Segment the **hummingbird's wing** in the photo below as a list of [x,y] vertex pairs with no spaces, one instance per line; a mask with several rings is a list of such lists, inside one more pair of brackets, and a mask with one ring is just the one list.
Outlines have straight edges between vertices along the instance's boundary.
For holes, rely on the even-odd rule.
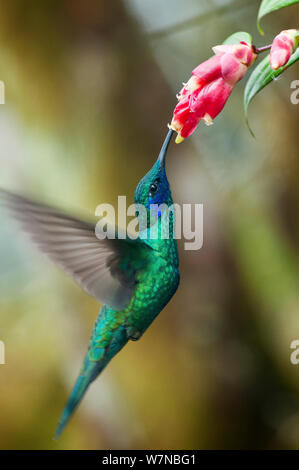
[[[142,242],[128,239],[109,239],[99,240],[95,234],[95,225],[62,213],[55,209],[1,189],[0,194],[0,201],[21,224],[24,231],[30,234],[32,239],[38,246],[43,251],[67,273],[71,275],[84,290],[101,302],[117,310],[125,308],[129,302],[136,284],[136,270],[134,270],[134,263],[130,264],[130,260],[143,259],[141,251],[151,249]],[[121,264],[125,258],[125,270],[121,268]]]

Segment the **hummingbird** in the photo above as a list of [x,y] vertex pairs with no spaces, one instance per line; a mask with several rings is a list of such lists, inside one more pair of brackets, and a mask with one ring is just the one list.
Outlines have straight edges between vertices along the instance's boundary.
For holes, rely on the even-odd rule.
[[74,279],[81,287],[102,304],[91,335],[89,346],[76,382],[61,416],[54,438],[59,437],[84,396],[89,386],[99,375],[110,361],[125,345],[130,340],[137,341],[174,295],[178,287],[180,278],[177,242],[174,236],[175,215],[173,211],[156,211],[155,225],[160,235],[167,229],[169,236],[150,237],[152,219],[149,218],[152,205],[171,207],[173,203],[165,168],[165,157],[174,130],[169,130],[156,162],[138,184],[134,196],[135,207],[140,204],[147,208],[143,215],[136,212],[139,224],[143,229],[134,240],[130,238],[98,239],[95,232],[95,225],[64,213],[56,209],[4,190],[0,190],[0,201],[21,224],[24,231],[30,234],[32,239],[44,253]]

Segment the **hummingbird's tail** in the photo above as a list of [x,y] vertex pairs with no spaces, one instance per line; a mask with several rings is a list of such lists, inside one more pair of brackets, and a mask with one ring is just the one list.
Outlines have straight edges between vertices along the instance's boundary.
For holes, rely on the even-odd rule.
[[59,438],[72,415],[79,404],[92,380],[92,376],[94,375],[94,364],[90,362],[88,364],[88,359],[86,355],[84,363],[84,367],[85,371],[80,374],[76,382],[70,397],[64,409],[55,433],[54,438],[56,440]]
[[124,325],[120,325],[115,328],[116,319],[115,318],[115,311],[109,309],[109,315],[107,311],[108,309],[105,305],[100,312],[91,337],[89,348],[84,360],[81,370],[69,399],[64,409],[54,436],[54,440],[59,438],[68,422],[81,401],[90,384],[98,376],[115,354],[127,343],[128,339]]

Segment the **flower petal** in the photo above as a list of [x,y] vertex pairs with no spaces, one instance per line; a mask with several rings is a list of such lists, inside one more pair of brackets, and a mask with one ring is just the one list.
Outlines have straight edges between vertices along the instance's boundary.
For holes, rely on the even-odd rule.
[[273,70],[277,70],[280,67],[286,65],[295,49],[298,47],[297,30],[294,29],[290,30],[285,30],[280,33],[275,37],[271,47],[270,56],[270,64]]
[[212,124],[214,119],[222,110],[236,83],[243,78],[249,66],[252,64],[256,57],[252,46],[242,41],[240,44],[230,45],[223,45],[217,46],[213,49],[216,55],[207,60],[194,69],[191,77],[181,90],[177,97],[179,101],[174,111],[173,118],[170,127],[178,133],[176,140],[177,144],[192,134],[201,120],[202,120],[208,125]]
[[217,55],[216,55],[202,63],[193,70],[192,74],[199,78],[203,84],[210,82],[215,79],[221,77],[221,57]]
[[175,108],[173,115],[173,118],[170,127],[177,132],[179,132],[185,123],[187,119],[190,112],[189,101],[190,100],[189,96],[184,96],[179,102]]
[[200,120],[197,116],[196,113],[190,112],[188,117],[185,123],[180,132],[180,136],[184,139],[190,136],[195,130]]
[[247,66],[237,60],[232,54],[226,53],[221,56],[221,62],[222,78],[228,83],[233,86],[240,80],[243,78],[247,70]]
[[190,108],[193,113],[201,120],[207,113],[212,120],[221,112],[226,102],[232,91],[233,87],[229,84],[222,78],[219,78],[206,86],[198,95],[197,99],[194,99]]

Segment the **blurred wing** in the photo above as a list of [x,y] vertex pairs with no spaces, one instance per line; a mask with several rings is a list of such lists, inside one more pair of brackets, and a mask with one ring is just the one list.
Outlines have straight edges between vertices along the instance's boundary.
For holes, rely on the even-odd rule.
[[37,244],[41,251],[45,253],[67,273],[71,275],[84,290],[102,303],[116,309],[124,309],[129,302],[136,283],[136,273],[126,259],[126,272],[120,268],[120,263],[125,255],[128,259],[133,256],[138,256],[140,249],[148,249],[145,244],[137,243],[130,240],[111,239],[99,240],[95,234],[95,225],[80,220],[64,214],[55,209],[0,189],[0,201],[18,221],[20,221],[24,230],[31,235],[32,240]]

